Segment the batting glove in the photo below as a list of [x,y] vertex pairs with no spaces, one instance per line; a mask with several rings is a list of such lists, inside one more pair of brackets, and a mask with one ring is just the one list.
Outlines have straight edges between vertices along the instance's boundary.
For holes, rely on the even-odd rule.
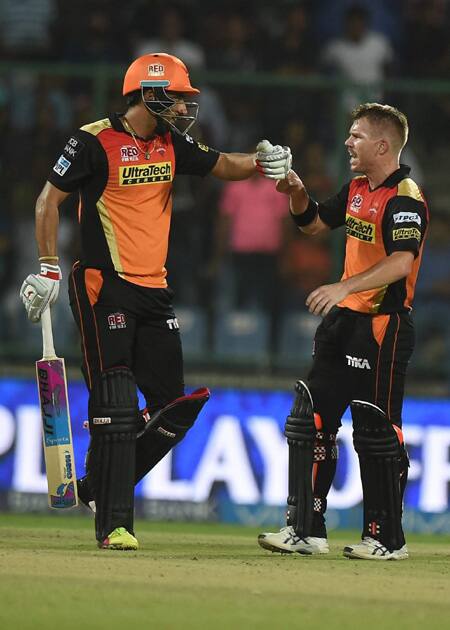
[[263,140],[256,146],[256,154],[255,163],[258,171],[268,178],[278,180],[285,179],[291,168],[292,164],[292,157],[290,147],[277,145],[273,146],[268,140]]
[[46,263],[41,263],[40,274],[31,274],[27,276],[20,289],[20,295],[26,310],[29,320],[34,323],[40,321],[42,314],[46,307],[54,304],[58,296],[60,281],[62,277],[61,271],[59,266]]

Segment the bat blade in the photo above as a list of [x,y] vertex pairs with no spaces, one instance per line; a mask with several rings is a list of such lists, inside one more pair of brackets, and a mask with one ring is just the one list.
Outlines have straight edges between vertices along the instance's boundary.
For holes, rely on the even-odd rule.
[[44,359],[36,362],[36,371],[41,411],[44,453],[48,485],[48,499],[49,507],[60,509],[74,507],[78,504],[75,463],[74,456],[67,390],[67,381],[64,360],[60,357],[48,360]]

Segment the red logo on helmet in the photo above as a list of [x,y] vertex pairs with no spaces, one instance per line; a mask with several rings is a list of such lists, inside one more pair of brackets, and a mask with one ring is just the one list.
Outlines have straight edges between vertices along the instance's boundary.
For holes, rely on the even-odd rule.
[[164,76],[164,74],[165,70],[164,65],[155,63],[157,64],[150,64],[148,67],[148,75],[151,76]]

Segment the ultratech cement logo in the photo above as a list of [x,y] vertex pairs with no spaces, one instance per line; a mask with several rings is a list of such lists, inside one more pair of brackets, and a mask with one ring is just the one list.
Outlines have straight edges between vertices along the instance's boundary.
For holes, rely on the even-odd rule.
[[119,185],[121,186],[146,184],[151,183],[168,182],[172,181],[172,167],[171,162],[162,162],[143,166],[138,165],[134,166],[127,166],[119,167]]
[[370,243],[375,243],[375,238],[376,228],[375,224],[359,219],[347,214],[346,217],[346,229],[347,235],[351,236],[360,240]]
[[400,240],[405,240],[414,239],[420,242],[421,237],[421,233],[419,229],[415,228],[401,228],[393,230],[393,241]]

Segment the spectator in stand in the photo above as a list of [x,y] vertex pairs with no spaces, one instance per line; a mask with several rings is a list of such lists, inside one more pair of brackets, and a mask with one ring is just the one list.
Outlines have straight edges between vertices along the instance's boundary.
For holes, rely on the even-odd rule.
[[[135,17],[136,27],[140,34],[138,38],[137,44],[134,49],[134,56],[138,57],[153,51],[158,51],[168,53],[182,59],[190,69],[195,70],[196,68],[203,67],[205,62],[205,55],[201,46],[195,42],[184,37],[185,25],[190,23],[190,20],[185,18],[180,9],[174,6],[170,6],[164,8],[159,18],[156,21],[153,14],[151,19],[146,19],[146,9],[144,8],[137,12]],[[157,33],[153,36],[148,37],[148,26],[155,23],[157,27]],[[149,10],[154,13],[154,6]]]
[[402,75],[409,77],[428,78],[432,77],[443,78],[449,76],[450,46],[449,34],[450,30],[450,15],[449,4],[444,0],[407,0],[405,10],[405,33],[402,58]]
[[[372,87],[384,79],[394,59],[393,49],[388,39],[383,34],[370,30],[370,16],[368,11],[363,5],[353,5],[347,11],[345,17],[345,27],[343,35],[330,41],[324,50],[321,61],[324,68],[348,80],[359,84],[366,89],[366,99],[380,99],[380,95],[376,88]],[[350,111],[360,99],[360,95],[351,90],[344,92],[344,106]]]
[[215,47],[208,50],[207,63],[208,67],[219,70],[235,72],[252,72],[258,69],[258,61],[259,51],[262,51],[263,47],[260,42],[255,42],[255,34],[254,23],[245,19],[239,12],[231,12],[228,16],[224,17],[224,22],[222,27],[222,31],[217,33],[217,39]]
[[427,248],[424,253],[417,284],[416,297],[416,302],[424,307],[422,311],[434,312],[429,303],[437,304],[447,309],[447,317],[450,316],[450,258],[449,254],[450,232],[450,216],[447,212],[435,212],[433,214],[433,220],[430,225]]
[[54,0],[6,0],[0,0],[0,51],[2,57],[17,60],[28,60],[47,59],[53,57],[52,42],[52,28],[56,15],[56,4]]
[[307,238],[296,229],[290,229],[288,233],[287,243],[284,248],[280,263],[280,271],[283,282],[283,309],[287,312],[294,310],[306,311],[305,302],[308,295],[317,287],[330,282],[332,266],[329,238],[320,234],[313,238]]
[[357,2],[358,6],[363,6],[370,12],[371,20],[371,24],[374,30],[384,34],[389,40],[397,45],[402,32],[402,12],[405,0],[398,1],[386,0],[321,0],[311,4],[311,8],[312,14],[311,19],[314,24],[317,37],[319,41],[323,42],[339,36],[342,28],[342,22],[348,9]]
[[[332,276],[332,261],[329,235],[319,235],[313,238],[306,238],[301,231],[292,228],[287,230],[286,242],[281,259],[280,268],[283,281],[283,310],[305,310],[305,302],[307,297],[313,289],[329,282]],[[301,152],[301,168],[304,173],[303,180],[314,198],[325,199],[329,197],[333,188],[333,180],[329,173],[329,168],[326,162],[324,147],[318,141],[303,145]],[[287,138],[292,139],[292,132]],[[291,133],[294,128],[290,125]],[[292,150],[292,145],[288,143]]]
[[300,3],[291,7],[284,15],[284,20],[281,33],[275,39],[265,52],[265,70],[287,75],[309,74],[315,71],[317,56],[316,43],[312,34],[313,32],[310,23],[309,16],[304,5]]
[[414,368],[422,378],[425,374],[429,379],[430,374],[438,374],[444,376],[450,381],[450,330],[449,326],[450,314],[450,258],[449,253],[450,231],[450,215],[446,212],[435,212],[430,225],[427,246],[424,253],[416,289],[416,308],[413,313],[416,324],[419,341],[418,348],[419,355],[414,362]]
[[234,288],[232,303],[236,309],[250,309],[254,308],[265,310],[270,316],[274,325],[277,312],[277,305],[280,300],[279,256],[283,248],[284,226],[288,223],[286,219],[287,200],[278,198],[274,182],[257,174],[244,182],[231,182],[224,185],[222,196],[219,202],[219,215],[216,229],[215,252],[210,271],[213,276],[217,275],[225,255],[230,253]]
[[114,63],[127,62],[130,56],[130,52],[127,39],[122,32],[123,17],[119,6],[112,13],[110,3],[103,1],[88,2],[84,12],[80,12],[78,3],[69,3],[64,15],[59,17],[65,34],[61,41],[61,48],[66,60],[72,62]]

